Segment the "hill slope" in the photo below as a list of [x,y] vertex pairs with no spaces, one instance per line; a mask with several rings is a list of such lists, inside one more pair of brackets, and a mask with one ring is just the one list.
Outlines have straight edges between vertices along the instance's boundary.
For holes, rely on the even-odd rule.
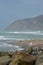
[[20,20],[18,20],[14,22],[5,29],[10,30],[43,30],[43,15],[42,15],[35,17],[31,18],[27,18]]

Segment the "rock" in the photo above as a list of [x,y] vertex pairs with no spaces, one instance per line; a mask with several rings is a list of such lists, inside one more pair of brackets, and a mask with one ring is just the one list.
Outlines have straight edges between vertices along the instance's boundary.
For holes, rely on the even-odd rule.
[[15,55],[14,53],[12,61],[10,65],[34,65],[36,58],[36,56],[35,55],[27,54],[24,52],[17,51],[16,53],[15,51]]
[[35,65],[43,65],[43,52],[39,54],[37,58],[36,63]]

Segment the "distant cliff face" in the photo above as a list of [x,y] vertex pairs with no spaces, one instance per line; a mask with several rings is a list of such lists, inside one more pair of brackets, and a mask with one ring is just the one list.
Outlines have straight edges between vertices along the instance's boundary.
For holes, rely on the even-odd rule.
[[43,30],[43,15],[42,15],[35,17],[31,18],[27,18],[20,20],[18,20],[14,22],[5,29],[10,30]]

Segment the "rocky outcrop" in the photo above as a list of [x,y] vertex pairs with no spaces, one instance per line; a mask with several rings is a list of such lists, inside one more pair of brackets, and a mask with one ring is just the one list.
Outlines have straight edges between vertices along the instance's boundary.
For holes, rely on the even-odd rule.
[[25,52],[16,51],[13,56],[13,57],[12,61],[10,65],[34,65],[36,58],[36,56],[34,55],[23,53]]
[[34,65],[43,65],[43,52],[41,53],[40,53],[36,60],[36,64]]

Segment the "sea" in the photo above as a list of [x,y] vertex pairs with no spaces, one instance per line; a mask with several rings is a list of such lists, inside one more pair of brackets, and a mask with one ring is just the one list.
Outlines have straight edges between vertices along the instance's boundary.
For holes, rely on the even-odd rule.
[[24,49],[20,47],[12,44],[7,44],[9,43],[15,41],[13,42],[23,40],[28,40],[39,39],[43,39],[43,31],[38,31],[40,30],[36,31],[32,30],[24,31],[20,31],[22,30],[17,31],[13,30],[12,32],[12,30],[8,31],[9,30],[5,31],[7,30],[0,30],[0,51],[2,52],[6,51],[10,52],[14,51],[13,52],[17,50],[22,50]]

